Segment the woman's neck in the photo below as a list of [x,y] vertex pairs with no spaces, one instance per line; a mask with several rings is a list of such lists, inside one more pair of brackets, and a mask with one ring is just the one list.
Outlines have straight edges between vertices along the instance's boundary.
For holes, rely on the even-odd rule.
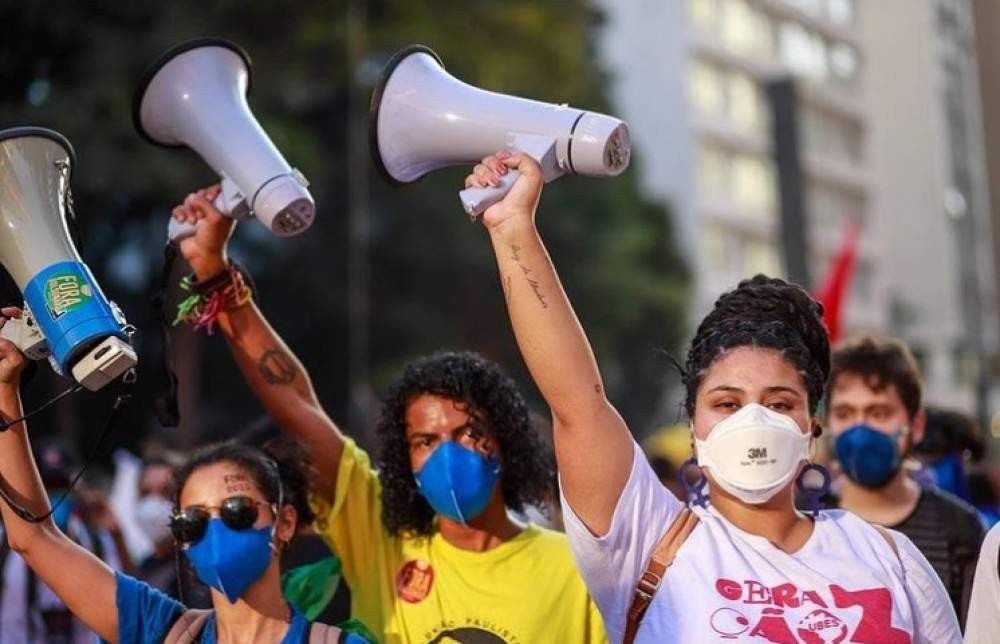
[[717,486],[710,486],[710,497],[713,507],[728,521],[745,532],[765,538],[780,550],[792,554],[802,548],[812,534],[815,522],[801,514],[794,507],[792,486],[788,486],[767,502],[757,505],[747,504],[722,490]]
[[217,643],[261,641],[279,642],[284,637],[292,616],[291,609],[282,594],[280,582],[280,567],[276,556],[263,576],[254,583],[241,598],[234,603],[230,603],[223,594],[216,590],[212,589],[212,601],[215,612],[217,636]]
[[502,495],[498,486],[487,508],[467,525],[439,515],[438,529],[445,540],[458,549],[476,552],[488,551],[517,536],[524,529],[509,517]]

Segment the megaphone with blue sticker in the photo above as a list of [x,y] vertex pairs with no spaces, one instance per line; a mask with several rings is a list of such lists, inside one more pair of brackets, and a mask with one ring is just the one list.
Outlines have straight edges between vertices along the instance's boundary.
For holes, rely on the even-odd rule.
[[76,157],[70,144],[60,133],[37,127],[19,127],[0,131],[0,260],[24,296],[24,318],[6,323],[0,334],[13,341],[32,359],[48,359],[58,373],[70,376],[85,388],[95,391],[122,375],[137,364],[137,356],[129,341],[129,328],[119,308],[106,298],[89,268],[83,262],[70,237],[66,217],[72,206],[70,182]]

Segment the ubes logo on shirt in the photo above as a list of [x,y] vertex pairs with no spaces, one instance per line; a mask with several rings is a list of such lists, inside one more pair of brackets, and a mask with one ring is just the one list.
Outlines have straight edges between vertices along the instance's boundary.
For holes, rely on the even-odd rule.
[[400,599],[409,603],[418,603],[424,600],[429,594],[432,588],[434,580],[434,570],[428,562],[419,559],[407,562],[398,572],[396,578],[396,584],[397,594]]

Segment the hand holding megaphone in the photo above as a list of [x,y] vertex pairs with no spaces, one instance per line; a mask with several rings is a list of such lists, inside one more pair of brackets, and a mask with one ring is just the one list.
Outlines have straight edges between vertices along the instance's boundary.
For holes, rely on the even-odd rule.
[[225,249],[236,223],[234,219],[225,215],[218,207],[219,200],[222,195],[219,184],[190,193],[182,203],[173,209],[171,223],[186,227],[196,233],[179,239],[179,250],[199,279],[214,276],[226,269]]
[[[236,221],[240,221],[249,217],[250,213],[243,195],[235,185],[226,178],[221,183],[193,194],[198,194],[212,202],[213,206],[223,215]],[[168,240],[179,242],[196,234],[198,219],[188,213],[183,212],[179,213],[180,205],[173,210],[168,227]]]
[[483,210],[482,223],[488,228],[494,228],[511,219],[520,217],[526,219],[529,224],[533,221],[535,212],[544,182],[544,174],[540,165],[534,158],[527,154],[501,151],[482,160],[465,179],[465,188],[461,194],[497,192],[503,189],[505,183],[511,186],[501,198]]
[[[9,343],[0,342],[0,383],[17,383],[27,363],[26,357],[21,351],[17,344],[13,342]],[[21,318],[21,311],[15,307],[4,307],[0,312],[0,336],[7,340],[7,324],[15,322]]]

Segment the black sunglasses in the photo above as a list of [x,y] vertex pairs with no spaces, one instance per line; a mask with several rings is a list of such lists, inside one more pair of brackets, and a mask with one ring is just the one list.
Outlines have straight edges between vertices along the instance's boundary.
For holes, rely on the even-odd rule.
[[[273,512],[277,509],[268,502],[256,500],[246,496],[234,496],[224,499],[218,509],[219,517],[227,527],[236,530],[245,530],[253,527],[259,517],[259,506],[271,507]],[[173,536],[177,542],[183,545],[192,543],[202,538],[206,532],[212,509],[217,509],[204,506],[192,506],[176,513],[171,517],[170,526]]]

